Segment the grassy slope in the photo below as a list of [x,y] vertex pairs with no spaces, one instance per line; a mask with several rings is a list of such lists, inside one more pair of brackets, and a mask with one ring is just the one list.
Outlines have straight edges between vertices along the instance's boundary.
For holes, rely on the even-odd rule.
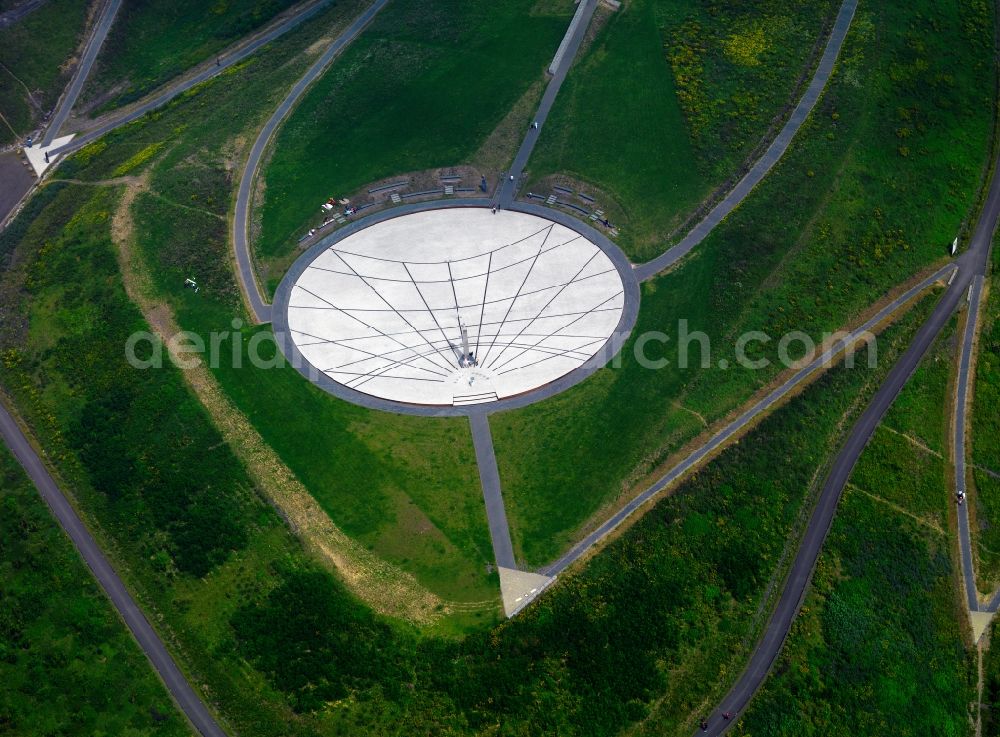
[[[224,361],[213,367],[224,389],[341,528],[380,555],[414,573],[424,585],[447,599],[482,602],[497,597],[497,580],[486,571],[492,555],[468,424],[460,419],[426,421],[362,409],[336,399],[312,387],[292,368],[256,370],[244,359],[242,369],[233,369],[231,340],[225,340]],[[134,207],[139,247],[155,275],[155,287],[175,306],[181,326],[207,337],[213,331],[232,331],[232,319],[242,314],[230,265],[226,217],[233,180],[233,159],[247,155],[244,148],[237,154],[232,139],[239,135],[244,147],[312,57],[279,48],[265,62],[225,74],[221,83],[189,97],[140,126],[131,127],[60,168],[62,175],[93,179],[150,171],[150,192],[139,197]],[[198,294],[177,288],[187,276],[194,276],[202,287]],[[315,35],[332,33],[329,19],[311,24]],[[262,331],[242,328],[243,356],[252,335]],[[352,12],[342,6],[333,17],[343,20]],[[253,99],[241,92],[250,86],[258,91]],[[154,153],[144,164],[132,165],[150,151]],[[295,41],[306,47],[313,39],[307,37]],[[233,131],[233,119],[247,127]]]
[[149,664],[73,549],[13,456],[5,447],[0,449],[0,662],[0,721],[3,733],[28,737],[58,734],[73,735],[117,734],[170,736],[191,734]]
[[[967,735],[967,708],[974,697],[975,675],[963,641],[967,618],[957,595],[959,571],[952,566],[947,518],[953,502],[948,483],[949,466],[936,454],[948,445],[949,376],[955,361],[954,319],[899,397],[859,461],[819,561],[811,589],[772,676],[734,733],[754,736],[859,734],[874,735]],[[895,433],[903,433],[934,450],[929,453]]]
[[0,145],[9,143],[34,129],[41,119],[41,115],[51,110],[69,79],[68,70],[63,68],[75,51],[83,33],[88,4],[79,0],[52,0],[9,28],[0,30],[0,113],[4,117],[0,122]]
[[[762,616],[761,599],[783,557],[786,541],[821,465],[842,432],[844,414],[853,415],[887,369],[888,363],[876,369],[834,370],[791,406],[768,419],[757,431],[657,505],[581,571],[566,576],[519,617],[490,632],[474,635],[453,646],[424,640],[412,654],[398,638],[392,645],[376,630],[361,648],[374,639],[383,658],[393,651],[396,657],[363,673],[350,672],[371,696],[326,713],[331,725],[362,726],[368,732],[383,734],[391,723],[403,733],[493,734],[499,721],[509,734],[614,735],[634,721],[645,719],[650,735],[690,735],[693,709],[737,672]],[[301,613],[295,588],[273,592],[264,605],[242,609],[234,617],[239,652],[260,667],[274,668],[271,678],[284,689],[299,709],[308,709],[312,694],[305,683],[321,684],[326,693],[334,696],[352,659],[337,667],[338,646],[328,638],[307,635],[332,602]],[[885,346],[903,346],[934,302],[929,299],[885,338]],[[396,693],[396,668],[412,672],[412,689]],[[288,620],[280,629],[270,625],[281,617]]]
[[[734,733],[758,736],[865,735],[968,735],[968,705],[975,696],[974,676],[963,642],[965,614],[956,604],[954,570],[948,557],[948,538],[857,492],[847,493],[814,577],[814,584],[770,680]],[[948,503],[943,492],[938,503]]]
[[924,360],[877,430],[854,470],[851,483],[859,489],[905,509],[941,529],[947,528],[950,463],[946,460],[949,444],[947,433],[949,419],[943,408],[951,406],[950,383],[957,338],[953,319],[939,338],[933,350]]
[[273,156],[263,172],[266,191],[257,250],[264,259],[291,252],[305,223],[328,195],[348,193],[365,183],[398,173],[466,163],[531,85],[540,79],[566,28],[570,3],[548,3],[538,12],[531,12],[539,0],[514,0],[498,4],[483,1],[436,1],[391,4],[302,100],[275,139]]
[[[645,351],[650,358],[666,357],[670,364],[661,370],[644,370],[635,359],[632,343],[624,349],[621,369],[605,369],[584,383],[546,403],[492,417],[497,453],[516,544],[529,563],[544,564],[573,539],[581,525],[700,430],[700,416],[713,423],[775,377],[778,337],[799,329],[819,340],[823,332],[839,329],[901,281],[942,257],[974,200],[991,123],[990,16],[973,21],[985,6],[963,2],[877,5],[863,3],[845,47],[843,59],[821,102],[787,155],[754,194],[683,265],[645,285],[636,335],[656,330],[672,336],[664,348],[654,342]],[[766,370],[713,369],[720,358],[732,366],[736,337],[749,330],[763,330],[774,339],[749,356],[773,361]],[[691,368],[679,369],[680,320],[711,337],[712,369],[700,370],[697,342],[691,349]]]
[[207,60],[222,49],[262,26],[278,13],[295,4],[296,0],[216,0],[212,3],[201,0],[144,0],[140,2],[124,2],[107,37],[83,92],[81,103],[99,101],[99,111],[122,105],[137,99],[191,67]]
[[[151,615],[169,642],[181,651],[186,669],[198,683],[211,682],[212,699],[227,703],[246,731],[260,735],[261,725],[272,725],[269,734],[286,733],[286,715],[269,702],[261,677],[233,658],[228,616],[241,605],[264,596],[290,572],[310,567],[299,545],[273,510],[257,498],[247,476],[175,369],[136,371],[125,363],[122,347],[129,334],[146,327],[121,286],[109,233],[109,215],[116,201],[115,190],[64,186],[21,230],[17,267],[4,275],[4,293],[19,285],[25,290],[14,310],[28,320],[26,334],[5,332],[0,350],[0,379],[18,404],[83,509],[96,536],[125,564],[118,566],[144,606],[165,616]],[[5,234],[0,237],[0,251],[7,246]],[[328,579],[352,606],[358,606]]]
[[622,232],[619,243],[633,259],[646,260],[662,250],[669,236],[711,191],[732,176],[764,135],[773,118],[785,106],[828,17],[837,5],[833,2],[767,2],[742,5],[705,0],[635,0],[616,13],[570,73],[529,165],[529,188],[551,174],[563,173],[591,184],[606,195],[598,200]]
[[[690,712],[739,666],[763,595],[815,473],[842,427],[842,417],[870,392],[933,304],[926,302],[882,340],[885,362],[876,369],[836,370],[650,512],[585,570],[564,580],[519,619],[460,640],[422,637],[380,621],[349,597],[332,577],[311,567],[275,514],[248,492],[246,477],[174,370],[133,371],[114,358],[127,334],[144,326],[117,279],[107,228],[114,191],[67,185],[20,229],[21,255],[5,282],[26,277],[25,310],[31,321],[24,342],[5,336],[1,378],[16,397],[84,508],[100,523],[97,534],[110,540],[140,598],[183,655],[184,662],[241,734],[285,735],[493,733],[497,718],[524,734],[610,735],[645,715],[655,699],[660,733],[686,734]],[[198,531],[214,544],[203,553],[207,574],[182,555],[187,528],[201,518],[209,523]],[[122,461],[141,465],[140,473],[121,468]],[[198,506],[212,500],[206,517]]]
[[976,491],[977,552],[979,556],[977,574],[984,590],[994,590],[1000,580],[1000,480],[989,472],[1000,473],[1000,415],[997,410],[1000,402],[1000,281],[997,277],[997,267],[1000,263],[1000,250],[994,242],[992,254],[992,271],[987,280],[989,294],[980,311],[979,338],[972,408],[970,421],[972,473]]

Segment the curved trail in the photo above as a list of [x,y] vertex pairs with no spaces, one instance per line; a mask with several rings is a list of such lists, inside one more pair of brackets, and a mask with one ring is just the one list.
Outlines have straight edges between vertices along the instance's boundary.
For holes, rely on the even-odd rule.
[[271,322],[271,307],[263,295],[256,277],[248,240],[249,206],[253,181],[268,143],[278,127],[310,85],[321,75],[337,55],[356,38],[363,29],[386,4],[389,0],[376,0],[355,21],[332,42],[323,54],[296,83],[265,125],[256,139],[241,175],[233,223],[233,244],[241,290],[256,324]]
[[787,122],[762,156],[736,185],[680,242],[657,257],[636,267],[636,274],[640,281],[645,281],[673,265],[704,240],[723,219],[740,205],[750,193],[765,177],[786,152],[795,136],[817,103],[831,75],[856,11],[858,0],[844,0],[839,11],[825,49],[811,82]]
[[[954,440],[954,475],[956,492],[966,490],[966,441],[967,413],[970,401],[970,381],[973,377],[972,363],[983,282],[983,277],[977,276],[968,290],[969,307],[961,349],[956,387],[955,413],[953,418]],[[974,569],[974,561],[969,522],[968,503],[958,506],[958,524],[960,557],[967,605],[970,612],[996,612],[996,606],[980,607]]]
[[23,467],[67,535],[120,615],[156,671],[179,708],[198,732],[206,737],[227,737],[225,733],[186,679],[119,576],[50,474],[19,426],[1,403],[0,405],[0,435]]

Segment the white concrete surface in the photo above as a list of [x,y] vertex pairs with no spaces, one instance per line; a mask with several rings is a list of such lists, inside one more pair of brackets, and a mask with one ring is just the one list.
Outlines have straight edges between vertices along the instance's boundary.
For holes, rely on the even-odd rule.
[[[622,282],[612,262],[597,246],[573,230],[534,215],[477,208],[455,208],[417,213],[378,223],[343,239],[318,255],[295,282],[289,300],[288,327],[299,350],[312,365],[340,383],[373,396],[403,402],[434,405],[480,403],[519,394],[551,382],[584,363],[602,347],[619,322],[624,303]],[[479,365],[461,368],[462,341],[459,323],[466,327],[470,349]]]
[[500,566],[498,570],[501,590],[501,596],[505,614],[509,618],[513,616],[526,606],[554,581],[556,577],[551,577],[540,574],[513,569]]
[[46,163],[45,156],[46,152],[58,149],[71,141],[75,134],[71,134],[53,140],[49,146],[42,146],[41,142],[36,143],[30,147],[25,147],[24,151],[37,176],[41,176],[46,169],[55,162],[58,156],[50,156],[50,161]]
[[549,75],[554,75],[562,62],[573,36],[576,32],[584,17],[588,17],[588,13],[587,6],[596,2],[598,0],[578,0],[578,6],[569,26],[548,69]]
[[969,611],[971,625],[973,630],[973,641],[977,644],[991,623],[995,613],[991,612]]

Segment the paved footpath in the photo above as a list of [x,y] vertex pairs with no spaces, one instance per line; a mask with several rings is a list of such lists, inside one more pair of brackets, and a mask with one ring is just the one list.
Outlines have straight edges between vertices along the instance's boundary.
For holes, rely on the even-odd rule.
[[308,88],[326,69],[332,62],[360,33],[386,4],[389,0],[375,0],[348,28],[329,45],[324,53],[295,84],[264,126],[254,143],[240,179],[232,231],[238,278],[249,308],[256,324],[271,322],[271,308],[260,288],[253,264],[248,235],[249,210],[253,181],[269,141],[281,123]]
[[200,697],[196,694],[116,572],[69,502],[65,494],[61,491],[19,426],[4,406],[0,403],[0,436],[26,471],[29,477],[74,545],[153,666],[179,708],[198,732],[206,737],[225,737],[225,733],[215,720]]
[[507,178],[502,180],[499,191],[498,203],[500,207],[507,207],[514,201],[524,169],[536,144],[559,91],[578,52],[596,9],[598,0],[580,0],[581,4],[557,53],[558,61],[556,70],[547,86],[533,120],[538,128],[530,127],[516,154]]
[[516,565],[501,489],[499,475],[486,411],[470,412],[469,417],[476,456],[484,498],[495,560],[498,566],[514,569]]
[[[954,440],[954,482],[956,491],[967,491],[967,470],[969,413],[973,402],[973,384],[975,376],[974,361],[977,330],[982,303],[984,274],[976,274],[967,293],[968,310],[959,361],[953,422]],[[974,641],[979,642],[1000,607],[1000,589],[985,603],[980,603],[975,574],[975,557],[973,553],[968,507],[972,502],[970,498],[958,508],[959,553],[967,607]]]
[[43,147],[49,147],[69,116],[80,94],[118,12],[122,0],[108,0],[97,21],[85,46],[83,55],[70,83],[57,104],[56,110],[43,138]]
[[[982,289],[983,279],[980,275],[976,277],[970,287],[968,294],[969,307],[959,361],[954,422],[954,470],[956,491],[966,491],[966,415],[969,408],[971,369]],[[968,511],[968,503],[958,506],[959,540],[960,554],[967,605],[970,612],[980,612],[980,607],[975,579]]]

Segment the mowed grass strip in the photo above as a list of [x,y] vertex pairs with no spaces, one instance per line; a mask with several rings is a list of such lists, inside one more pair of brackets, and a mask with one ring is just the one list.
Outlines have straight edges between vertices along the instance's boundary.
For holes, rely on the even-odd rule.
[[[292,252],[308,221],[327,197],[349,193],[366,183],[399,173],[467,163],[513,106],[541,78],[566,29],[572,4],[517,0],[497,4],[483,0],[392,2],[305,96],[274,139],[272,157],[261,173],[265,191],[256,250],[264,261]],[[531,119],[525,117],[522,130],[526,131]]]
[[816,2],[732,4],[703,0],[634,0],[613,15],[570,72],[529,164],[528,189],[541,187],[546,194],[546,178],[560,174],[582,182],[621,231],[618,242],[634,260],[645,261],[664,249],[673,230],[715,189],[734,174],[790,100],[798,78],[808,72],[807,63],[836,2]]
[[949,558],[949,538],[909,517],[908,510],[895,510],[853,489],[847,489],[813,578],[812,586],[770,678],[736,728],[736,732],[761,737],[789,737],[812,734],[921,735],[956,735],[969,733],[969,706],[976,698],[973,658],[965,648],[966,614],[956,603],[957,571]]
[[[904,6],[861,4],[840,65],[815,112],[784,159],[751,196],[678,268],[643,285],[641,310],[634,336],[667,335],[641,346],[646,357],[661,364],[650,370],[637,361],[635,337],[623,350],[620,367],[605,369],[552,401],[491,417],[500,470],[516,545],[531,564],[544,565],[575,538],[587,521],[600,518],[634,491],[633,487],[706,425],[718,421],[772,381],[782,366],[778,350],[781,337],[799,330],[818,345],[825,334],[855,323],[898,285],[942,260],[974,203],[986,158],[992,118],[992,16],[987,6],[965,1]],[[737,339],[750,331],[762,331],[771,340],[749,342],[746,358],[769,362],[761,369],[742,368],[736,360]],[[704,332],[711,348],[704,354],[699,340],[685,340],[684,333]],[[789,358],[802,356],[801,343],[792,343]]]

